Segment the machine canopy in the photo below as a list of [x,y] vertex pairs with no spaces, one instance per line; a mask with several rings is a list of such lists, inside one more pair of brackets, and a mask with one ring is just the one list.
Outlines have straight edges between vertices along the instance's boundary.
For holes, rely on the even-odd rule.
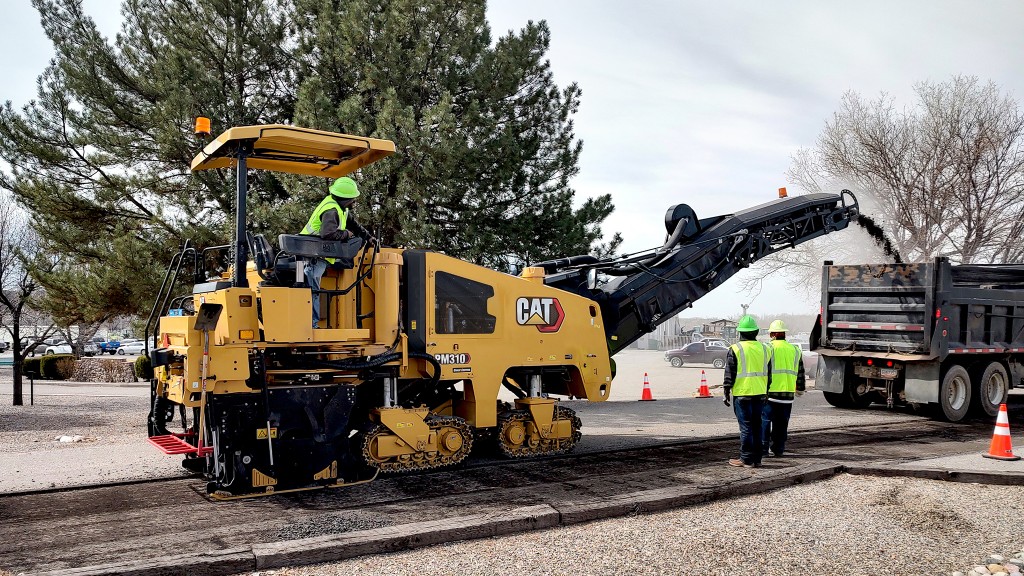
[[191,167],[192,171],[229,167],[236,164],[239,145],[251,145],[251,151],[246,154],[246,161],[249,168],[304,175],[332,178],[341,177],[394,153],[396,148],[392,141],[355,136],[278,124],[237,127],[228,129],[211,142],[192,160]]

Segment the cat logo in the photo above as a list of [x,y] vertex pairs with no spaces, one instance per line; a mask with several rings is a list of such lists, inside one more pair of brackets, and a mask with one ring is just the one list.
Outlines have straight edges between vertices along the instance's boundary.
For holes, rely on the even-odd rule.
[[549,333],[558,331],[564,318],[564,312],[557,298],[531,297],[533,298],[521,297],[516,300],[516,317],[519,325],[534,325],[541,333]]

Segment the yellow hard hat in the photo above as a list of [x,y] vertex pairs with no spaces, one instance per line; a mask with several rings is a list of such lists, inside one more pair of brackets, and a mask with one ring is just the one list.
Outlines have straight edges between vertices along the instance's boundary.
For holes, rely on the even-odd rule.
[[771,333],[783,333],[787,332],[787,328],[782,320],[775,320],[770,324],[769,331]]

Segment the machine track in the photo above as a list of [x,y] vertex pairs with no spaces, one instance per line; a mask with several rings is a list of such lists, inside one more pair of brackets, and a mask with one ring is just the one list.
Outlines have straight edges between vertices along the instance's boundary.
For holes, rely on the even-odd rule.
[[367,464],[384,472],[402,472],[426,470],[458,464],[469,455],[473,444],[473,434],[467,422],[460,417],[431,416],[424,420],[433,432],[437,434],[439,450],[431,452],[423,452],[384,459],[377,456],[375,446],[382,438],[394,436],[394,433],[382,424],[375,424],[365,433],[362,448],[363,458]]
[[553,421],[570,420],[572,429],[571,437],[567,439],[544,439],[530,433],[530,428],[535,427],[527,410],[512,410],[501,413],[498,418],[497,446],[500,453],[508,458],[524,458],[545,455],[565,454],[571,451],[582,437],[581,431],[582,423],[574,411],[566,407],[556,406]]

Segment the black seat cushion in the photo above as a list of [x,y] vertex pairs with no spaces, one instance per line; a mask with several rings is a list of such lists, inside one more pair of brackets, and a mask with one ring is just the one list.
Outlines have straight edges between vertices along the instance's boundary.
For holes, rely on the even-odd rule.
[[343,268],[352,268],[354,264],[354,259],[363,245],[363,239],[355,237],[342,241],[334,241],[324,240],[316,236],[306,235],[291,235],[283,234],[278,237],[281,250],[287,254],[305,258],[333,258],[338,260],[338,265]]

